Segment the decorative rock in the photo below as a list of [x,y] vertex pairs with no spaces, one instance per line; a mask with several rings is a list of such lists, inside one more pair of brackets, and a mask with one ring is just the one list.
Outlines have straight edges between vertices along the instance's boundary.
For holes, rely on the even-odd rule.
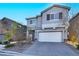
[[0,45],[0,50],[5,49],[5,45]]

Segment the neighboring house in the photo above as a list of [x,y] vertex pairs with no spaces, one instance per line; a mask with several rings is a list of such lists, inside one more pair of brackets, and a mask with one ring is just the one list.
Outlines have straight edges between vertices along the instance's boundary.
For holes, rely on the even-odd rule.
[[4,35],[2,27],[1,20],[0,21],[0,41],[4,40]]
[[[69,23],[70,23],[69,29],[68,30],[69,31],[69,39],[71,39],[72,37],[73,39],[75,38],[76,39],[79,41],[79,13],[78,13],[70,19]],[[73,37],[75,37],[73,38]]]
[[27,21],[27,35],[28,39],[31,39],[33,41],[37,39],[38,41],[43,42],[64,42],[66,38],[67,39],[68,39],[67,36],[68,32],[67,31],[69,25],[68,21],[69,13],[68,15],[70,8],[69,7],[61,5],[54,5],[50,7],[41,12],[41,15],[39,15],[35,17],[28,18],[26,19]]
[[26,40],[26,26],[19,23],[8,18],[5,17],[1,19],[1,23],[3,32],[1,32],[5,34],[4,35],[5,40],[7,40],[7,39],[12,41],[25,40]]

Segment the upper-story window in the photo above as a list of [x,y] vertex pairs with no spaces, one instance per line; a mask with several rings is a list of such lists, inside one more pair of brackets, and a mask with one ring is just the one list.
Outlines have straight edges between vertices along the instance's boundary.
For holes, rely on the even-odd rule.
[[59,15],[59,19],[62,19],[62,12],[60,12]]
[[62,15],[63,17],[62,12],[55,14],[47,14],[47,20],[58,19],[62,19]]
[[30,24],[32,24],[32,20],[30,20]]
[[47,14],[47,20],[50,20],[50,14]]
[[54,14],[47,14],[47,20],[54,19]]
[[50,18],[53,19],[54,19],[54,14],[50,14]]
[[47,14],[47,20],[54,19],[54,14]]

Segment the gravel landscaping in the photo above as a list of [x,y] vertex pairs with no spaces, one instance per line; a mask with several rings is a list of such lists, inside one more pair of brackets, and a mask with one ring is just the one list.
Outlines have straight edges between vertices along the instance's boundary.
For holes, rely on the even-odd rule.
[[29,48],[32,44],[32,43],[27,44],[29,43],[26,43],[22,44],[16,44],[14,47],[2,49],[4,50],[17,52],[21,53]]

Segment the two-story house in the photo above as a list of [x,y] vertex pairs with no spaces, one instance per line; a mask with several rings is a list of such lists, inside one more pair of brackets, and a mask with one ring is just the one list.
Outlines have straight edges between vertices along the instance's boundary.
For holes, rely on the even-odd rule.
[[67,30],[69,25],[68,20],[69,13],[68,15],[70,8],[69,7],[61,5],[54,5],[50,7],[41,12],[41,15],[35,17],[27,18],[27,32],[28,38],[31,38],[31,40],[35,40],[36,39],[41,42],[64,42],[67,38],[67,32],[68,34]]

